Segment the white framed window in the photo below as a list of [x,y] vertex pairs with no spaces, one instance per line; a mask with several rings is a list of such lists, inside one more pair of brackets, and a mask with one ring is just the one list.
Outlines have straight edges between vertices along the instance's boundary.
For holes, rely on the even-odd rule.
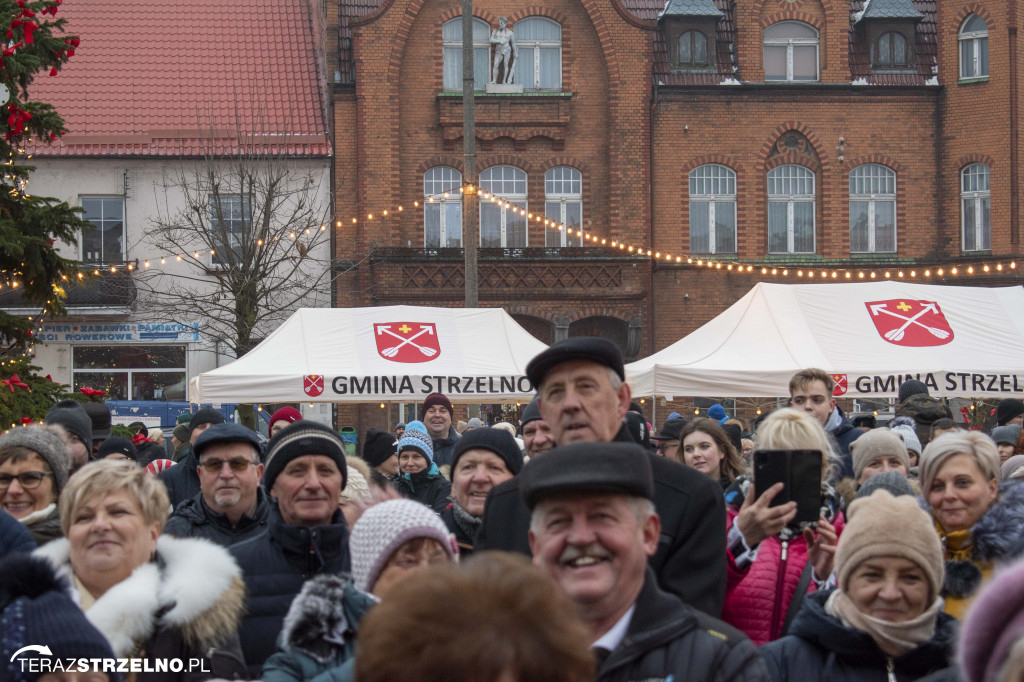
[[226,266],[238,262],[242,256],[241,252],[243,240],[251,233],[248,227],[251,223],[249,198],[239,195],[233,196],[219,196],[211,197],[209,222],[211,231],[210,242],[214,252],[211,256],[211,261],[214,266]]
[[963,251],[991,250],[990,235],[991,206],[990,191],[990,169],[986,164],[977,163],[966,166],[961,172],[961,195],[962,239]]
[[986,78],[989,74],[988,28],[984,20],[978,14],[971,14],[965,20],[961,26],[958,37],[960,64],[960,79]]
[[80,204],[84,212],[84,218],[92,223],[92,229],[83,229],[80,242],[81,258],[83,263],[91,264],[122,263],[125,259],[124,246],[125,240],[124,199],[121,195],[113,197],[80,197]]
[[[443,57],[443,90],[448,91],[462,91],[463,83],[462,44],[462,17],[457,17],[444,23],[442,27]],[[487,23],[481,19],[473,18],[474,82],[475,90],[484,90],[490,76],[490,29]]]
[[571,229],[561,230],[547,226],[545,233],[545,246],[551,247],[582,246],[582,237],[569,230],[580,231],[582,223],[582,173],[576,169],[565,165],[549,169],[545,175],[545,218],[564,225]]
[[890,31],[882,34],[878,39],[875,60],[875,68],[892,69],[907,68],[910,64],[910,60],[906,37],[898,31]]
[[764,30],[764,68],[766,80],[773,81],[817,81],[819,77],[818,67],[819,33],[813,26],[799,21],[783,21],[772,25]]
[[480,204],[480,247],[527,247],[527,177],[525,172],[513,166],[495,166],[484,170],[480,175],[479,190],[494,195],[495,201],[483,200]]
[[458,191],[462,184],[462,175],[457,169],[445,166],[430,168],[424,175],[424,247],[449,247],[460,248],[462,244],[462,193]]
[[677,66],[696,68],[701,67],[709,66],[708,40],[703,32],[696,30],[686,30],[679,37],[677,47]]
[[542,17],[527,17],[517,21],[513,27],[518,53],[514,68],[516,82],[528,90],[562,90],[561,41],[561,26],[555,21]]
[[736,237],[736,174],[731,168],[717,164],[705,164],[689,172],[689,217],[690,253],[737,253]]
[[770,253],[813,253],[815,249],[815,174],[804,166],[794,165],[782,165],[769,171],[767,176],[768,186],[768,232]]
[[896,173],[888,167],[877,164],[865,164],[853,169],[849,175],[850,212],[850,249],[852,253],[890,253],[896,251]]

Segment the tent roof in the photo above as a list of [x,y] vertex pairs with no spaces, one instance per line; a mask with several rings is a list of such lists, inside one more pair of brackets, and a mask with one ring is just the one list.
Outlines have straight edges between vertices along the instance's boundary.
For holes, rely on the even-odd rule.
[[530,400],[533,388],[525,376],[525,366],[532,357],[546,348],[501,308],[460,309],[405,306],[361,308],[301,308],[252,351],[236,361],[193,378],[189,386],[190,402],[336,402],[419,401],[435,390],[445,394],[454,402],[492,402]]
[[871,283],[792,285],[759,283],[725,312],[674,344],[625,368],[634,395],[786,397],[790,377],[802,368],[817,367],[840,377],[835,395],[851,397],[896,397],[901,381],[917,377],[928,385],[932,396],[982,396],[1024,394],[1024,287],[992,288],[943,286],[888,281]]

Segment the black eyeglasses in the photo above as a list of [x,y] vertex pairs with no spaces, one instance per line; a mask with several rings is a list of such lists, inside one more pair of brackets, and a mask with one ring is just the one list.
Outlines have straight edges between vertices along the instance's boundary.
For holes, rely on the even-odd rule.
[[228,464],[232,472],[239,473],[245,472],[249,465],[257,465],[258,463],[240,457],[226,460],[222,459],[213,459],[205,460],[199,464],[207,473],[215,474],[220,472],[224,464]]
[[45,477],[53,476],[53,472],[29,471],[17,475],[5,474],[0,474],[0,490],[5,490],[9,488],[12,481],[17,480],[21,488],[29,490],[39,487]]

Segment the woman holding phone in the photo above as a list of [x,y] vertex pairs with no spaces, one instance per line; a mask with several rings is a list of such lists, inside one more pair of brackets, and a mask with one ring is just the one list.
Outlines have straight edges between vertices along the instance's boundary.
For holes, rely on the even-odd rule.
[[[753,458],[757,461],[759,451],[808,450],[821,452],[821,465],[816,482],[821,492],[817,522],[796,523],[798,509],[795,501],[771,507],[772,500],[784,490],[783,483],[777,483],[764,490],[756,490],[756,479],[742,475],[727,492],[727,590],[722,619],[746,633],[758,646],[783,636],[806,592],[825,587],[831,579],[836,542],[844,523],[838,494],[827,482],[829,471],[834,465],[834,456],[828,436],[820,424],[806,412],[785,408],[772,413],[759,428]],[[785,455],[772,453],[769,457]]]

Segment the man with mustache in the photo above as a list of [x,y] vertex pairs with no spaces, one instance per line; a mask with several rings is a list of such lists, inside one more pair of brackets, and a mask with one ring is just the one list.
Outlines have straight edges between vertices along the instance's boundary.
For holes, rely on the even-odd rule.
[[200,492],[177,507],[164,527],[164,533],[179,537],[200,537],[225,547],[256,536],[266,529],[269,512],[269,498],[259,484],[265,467],[260,462],[260,442],[255,432],[239,424],[226,422],[213,425],[201,433],[193,446],[193,455],[199,460],[196,470],[200,483]]
[[593,652],[598,661],[598,680],[626,679],[767,680],[767,671],[756,649],[746,636],[719,620],[685,605],[675,596],[661,590],[647,559],[657,550],[662,521],[654,509],[655,494],[650,454],[638,445],[623,443],[576,443],[554,449],[525,468],[521,475],[520,491],[531,512],[529,539],[534,564],[548,572],[574,603],[577,614],[590,631]]
[[[649,562],[661,588],[680,597],[685,603],[717,618],[724,602],[726,581],[725,532],[725,508],[721,488],[704,475],[680,463],[649,453],[649,465],[654,473],[654,505],[661,519],[661,530]],[[523,467],[525,471],[569,443],[634,442],[623,420],[630,403],[630,388],[624,381],[624,363],[619,349],[611,342],[597,337],[575,337],[556,343],[532,359],[525,370],[537,392],[540,415],[550,429],[557,447]],[[529,512],[520,497],[518,477],[494,487],[487,499],[483,520],[474,542],[475,550],[494,549],[532,554],[528,541]]]

